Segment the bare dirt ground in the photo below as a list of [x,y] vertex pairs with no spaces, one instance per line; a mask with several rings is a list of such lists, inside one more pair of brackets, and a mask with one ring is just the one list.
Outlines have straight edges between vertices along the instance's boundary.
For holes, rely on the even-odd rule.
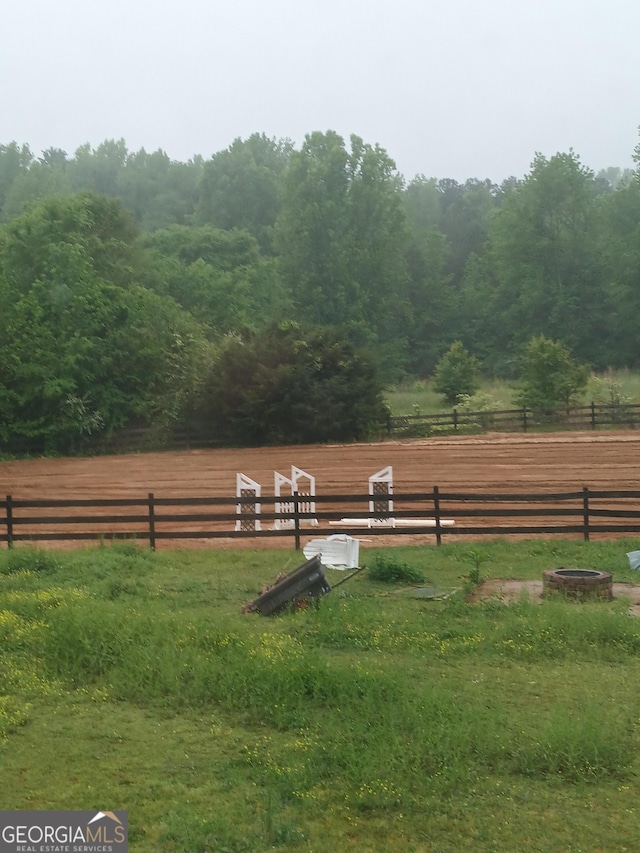
[[356,489],[367,490],[368,478],[383,467],[393,465],[395,490],[409,492],[430,489],[436,484],[443,490],[501,492],[571,490],[587,485],[595,489],[634,489],[640,487],[640,431],[599,433],[574,433],[547,435],[485,435],[481,437],[443,438],[360,444],[220,450],[198,450],[71,459],[38,459],[0,463],[0,494],[11,494],[15,499],[134,497],[152,491],[159,497],[234,495],[236,473],[241,472],[263,484],[264,491],[272,494],[274,469],[288,475],[292,464],[316,476],[317,492],[350,494]]
[[[519,600],[525,594],[532,602],[542,602],[543,584],[542,580],[538,581],[526,581],[510,579],[506,580],[500,579],[487,579],[475,590],[468,600],[474,602],[489,599],[496,599],[508,604]],[[640,616],[640,585],[636,585],[624,583],[613,583],[613,599],[624,599],[629,601],[629,613],[636,617]]]
[[[429,491],[436,485],[443,491],[502,493],[537,493],[553,491],[576,491],[587,485],[592,489],[632,490],[640,488],[640,432],[630,431],[533,435],[493,434],[470,437],[453,437],[361,444],[265,448],[234,450],[198,450],[71,459],[35,459],[0,463],[0,493],[16,500],[120,498],[141,499],[152,491],[156,498],[234,496],[237,472],[262,484],[262,495],[274,495],[274,470],[289,476],[293,464],[316,477],[316,494],[367,494],[369,477],[386,466],[393,466],[394,493],[415,493]],[[199,547],[234,547],[244,545],[274,547],[279,539],[237,540],[202,541]],[[404,536],[401,543],[411,544],[412,536]],[[376,537],[376,543],[382,546],[384,537]]]

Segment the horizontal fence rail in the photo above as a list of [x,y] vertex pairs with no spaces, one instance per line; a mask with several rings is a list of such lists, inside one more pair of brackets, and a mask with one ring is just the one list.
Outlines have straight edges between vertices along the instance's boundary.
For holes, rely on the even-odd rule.
[[585,488],[569,492],[514,494],[442,492],[437,486],[425,493],[376,493],[372,511],[371,495],[315,495],[313,513],[309,508],[309,496],[295,493],[285,503],[277,496],[239,497],[206,497],[160,498],[151,493],[139,499],[21,500],[8,496],[0,502],[0,542],[11,548],[17,543],[90,541],[130,539],[147,542],[153,550],[161,543],[192,540],[287,538],[300,550],[302,537],[323,537],[338,533],[364,537],[419,535],[438,544],[458,537],[510,536],[527,537],[559,535],[588,539],[601,534],[610,538],[640,533],[640,491],[598,491]]

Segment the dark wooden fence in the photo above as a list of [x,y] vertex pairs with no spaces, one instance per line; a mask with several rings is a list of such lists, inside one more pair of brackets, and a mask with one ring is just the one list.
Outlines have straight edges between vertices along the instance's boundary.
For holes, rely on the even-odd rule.
[[[586,406],[545,409],[523,408],[476,412],[454,410],[437,414],[416,414],[390,417],[380,437],[399,438],[422,437],[438,435],[480,433],[489,431],[512,432],[629,428],[640,426],[640,404],[604,405],[592,403]],[[111,436],[87,436],[66,447],[56,449],[68,455],[121,453],[160,450],[174,450],[223,447],[207,430],[181,425],[169,431],[161,431],[148,427],[126,427]],[[43,438],[15,437],[0,447],[2,451],[15,455],[46,455],[50,450]]]
[[275,505],[283,499],[274,497],[242,498],[240,514],[238,497],[160,498],[151,493],[139,499],[55,500],[21,500],[8,496],[0,502],[0,542],[10,547],[19,542],[48,542],[132,539],[148,542],[152,549],[164,542],[175,548],[186,540],[289,538],[298,550],[303,538],[343,533],[368,538],[381,535],[394,537],[421,536],[420,541],[440,543],[461,537],[526,537],[558,535],[585,539],[600,535],[610,538],[640,533],[640,491],[595,491],[586,487],[572,492],[521,494],[459,493],[443,492],[436,486],[429,493],[375,494],[375,512],[369,510],[370,495],[316,495],[314,515],[306,511],[310,497],[293,495],[288,513],[275,513]]
[[128,427],[119,428],[113,435],[88,435],[75,438],[64,446],[49,445],[44,437],[34,437],[14,436],[0,445],[0,451],[16,456],[41,456],[55,453],[69,456],[86,455],[103,455],[134,452],[149,452],[162,450],[207,449],[225,446],[207,431],[182,426],[178,426],[170,430],[160,430],[147,426]]
[[588,405],[542,409],[521,408],[491,411],[473,412],[454,410],[449,413],[394,416],[389,419],[388,432],[389,437],[418,437],[461,432],[506,431],[582,430],[589,429],[594,430],[612,428],[636,428],[640,423],[640,404],[603,405],[592,403]]

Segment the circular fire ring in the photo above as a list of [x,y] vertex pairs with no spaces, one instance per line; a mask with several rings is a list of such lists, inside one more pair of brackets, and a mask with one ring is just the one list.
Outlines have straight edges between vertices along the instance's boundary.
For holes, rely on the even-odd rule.
[[609,600],[613,598],[613,589],[612,574],[605,572],[574,568],[561,568],[553,570],[543,571],[543,595],[547,596],[555,594],[561,594],[567,597],[579,599],[595,598]]

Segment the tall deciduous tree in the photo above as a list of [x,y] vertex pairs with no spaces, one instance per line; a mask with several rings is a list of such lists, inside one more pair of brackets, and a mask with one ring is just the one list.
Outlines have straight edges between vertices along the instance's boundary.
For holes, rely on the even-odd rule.
[[608,287],[611,297],[608,319],[612,332],[608,340],[608,364],[617,367],[638,367],[640,363],[640,326],[637,321],[640,314],[640,143],[635,149],[633,156],[637,170],[619,185],[615,191],[605,194],[600,202],[602,211],[600,249],[606,274],[603,284]]
[[137,262],[135,243],[137,230],[130,217],[115,198],[88,193],[62,198],[52,198],[42,203],[26,214],[13,220],[7,230],[5,271],[10,285],[23,293],[27,292],[35,282],[48,282],[51,287],[69,287],[91,272],[109,283],[125,287],[131,282]]
[[480,387],[480,364],[476,357],[468,353],[460,341],[455,341],[437,364],[433,378],[433,387],[436,392],[442,395],[449,405],[455,405],[461,396],[472,396]]
[[588,369],[574,360],[569,349],[560,342],[548,339],[543,334],[531,339],[524,349],[516,399],[519,404],[534,408],[547,408],[575,402],[586,388],[588,379]]
[[428,180],[417,176],[406,189],[404,196],[409,232],[406,256],[409,279],[408,298],[410,309],[407,319],[407,328],[410,345],[407,366],[413,375],[427,376],[433,371],[440,355],[455,331],[455,319],[458,311],[457,296],[452,284],[451,275],[447,273],[450,251],[449,243],[440,228],[440,194],[435,179]]
[[39,449],[65,451],[76,448],[86,434],[112,430],[134,418],[162,425],[176,417],[206,361],[207,346],[197,322],[169,298],[156,295],[138,285],[139,263],[133,242],[134,228],[116,200],[88,195],[51,199],[11,221],[0,244],[3,308],[0,317],[0,395],[10,436],[34,440]]
[[191,221],[195,208],[197,196],[197,189],[202,173],[202,159],[197,157],[186,163],[172,161],[164,151],[159,150],[149,153],[143,149],[128,154],[117,183],[118,193],[124,205],[133,215],[135,220],[144,230],[151,231],[161,228],[167,228],[174,224],[184,225]]
[[79,192],[86,191],[114,196],[118,196],[122,177],[129,153],[124,139],[117,140],[109,139],[99,144],[95,150],[88,143],[84,144],[77,149],[74,157],[69,164],[69,173],[73,189]]
[[226,231],[208,226],[195,227],[175,226],[145,236],[141,243],[152,255],[154,273],[148,284],[156,291],[170,295],[183,307],[205,324],[213,337],[248,328],[261,328],[273,320],[289,317],[292,311],[290,296],[283,285],[276,259],[262,256],[256,239],[249,232],[237,229]]
[[245,229],[254,235],[264,252],[272,253],[273,247],[273,229],[280,209],[279,186],[281,176],[287,165],[293,148],[289,141],[272,139],[257,133],[244,140],[238,138],[225,150],[217,153],[204,166],[202,177],[198,189],[198,200],[195,218],[198,224],[206,224],[223,229]]
[[394,348],[404,349],[408,306],[406,294],[407,273],[405,260],[406,238],[406,218],[402,203],[402,182],[393,162],[382,148],[366,144],[358,137],[352,135],[349,150],[336,132],[308,134],[300,151],[294,152],[283,180],[282,209],[276,228],[276,242],[285,278],[301,315],[314,324],[351,326],[354,334],[375,334],[380,347],[397,358]]
[[481,253],[488,238],[489,228],[493,214],[499,207],[504,195],[499,187],[488,180],[468,179],[463,185],[449,178],[436,182],[440,200],[440,212],[439,227],[447,238],[450,250],[447,272],[451,275],[454,285],[458,288],[467,263],[472,255]]
[[530,173],[520,185],[506,195],[502,208],[492,220],[489,258],[494,266],[491,272],[497,282],[491,302],[491,313],[502,320],[497,330],[496,349],[515,352],[532,333],[566,341],[579,359],[601,366],[608,350],[610,306],[609,293],[602,285],[606,275],[600,251],[597,189],[592,172],[583,166],[573,151],[547,159],[540,154],[536,156]]
[[59,149],[47,149],[39,160],[31,162],[28,168],[23,170],[16,176],[6,194],[4,205],[4,215],[7,220],[21,213],[29,203],[42,200],[55,195],[72,194],[71,186],[67,172],[68,163],[65,152]]
[[7,196],[15,180],[21,175],[26,174],[30,165],[33,161],[33,155],[27,145],[19,146],[15,141],[8,144],[0,144],[0,219],[8,219],[4,208]]

